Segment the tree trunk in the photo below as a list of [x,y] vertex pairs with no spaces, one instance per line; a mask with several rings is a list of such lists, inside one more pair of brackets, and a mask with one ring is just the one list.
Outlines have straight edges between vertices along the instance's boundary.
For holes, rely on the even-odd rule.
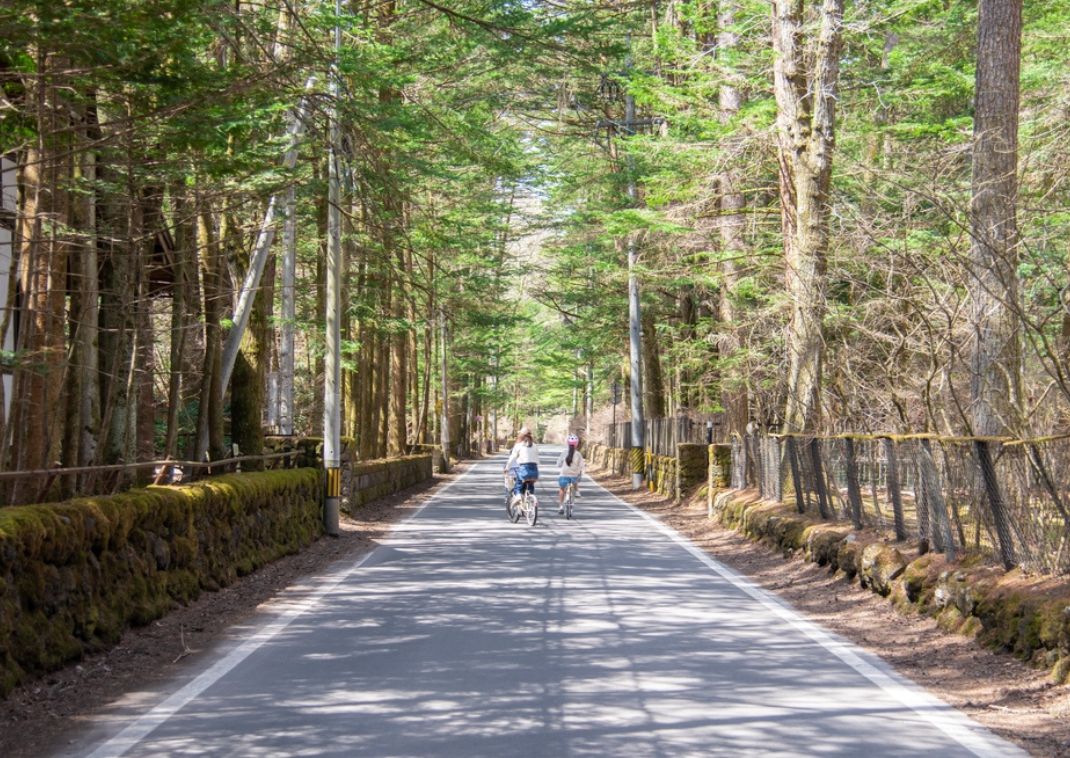
[[[23,296],[19,336],[24,368],[16,371],[13,395],[14,469],[36,469],[48,466],[59,451],[64,413],[61,395],[66,361],[65,346],[65,312],[68,242],[64,237],[69,216],[68,199],[65,187],[70,176],[63,176],[65,147],[60,136],[67,119],[50,71],[56,62],[42,53],[38,61],[40,77],[28,92],[37,116],[38,141],[23,153],[20,169],[20,195],[17,221],[19,246],[18,277]],[[40,481],[18,481],[12,495],[12,502],[37,500]]]
[[[744,236],[745,221],[744,216],[745,200],[740,188],[740,178],[736,170],[728,168],[718,178],[720,193],[719,229],[722,254],[722,283],[719,311],[727,344],[723,345],[721,352],[724,358],[741,349],[739,334],[741,327],[741,314],[737,312],[733,294],[739,280],[740,261],[746,256]],[[738,115],[743,101],[738,72],[732,67],[732,57],[739,43],[739,36],[735,29],[738,1],[732,0],[721,3],[718,21],[717,53],[723,60],[718,64],[725,72],[719,95],[720,120],[727,125]],[[726,430],[730,433],[744,433],[749,419],[749,405],[744,368],[736,361],[730,361],[731,367],[722,378],[721,399],[726,419]]]
[[653,315],[647,310],[642,319],[642,331],[643,365],[644,375],[642,385],[645,397],[644,404],[647,419],[663,418],[665,414],[665,395],[664,378],[661,365],[659,347]]
[[970,426],[973,434],[983,436],[1011,434],[1021,431],[1021,352],[1019,344],[1018,232],[1016,222],[1017,178],[1017,142],[1022,20],[1022,0],[981,0],[978,33],[973,157],[972,164],[970,319],[972,331]]
[[826,261],[830,212],[829,197],[835,129],[835,108],[838,82],[843,0],[824,0],[820,12],[820,26],[817,40],[803,49],[803,25],[804,3],[797,0],[775,0],[773,27],[775,93],[778,111],[777,120],[780,147],[782,224],[784,240],[787,287],[792,310],[786,341],[788,364],[787,397],[783,420],[785,431],[809,431],[818,427],[824,348],[823,320],[826,308]]
[[178,181],[171,186],[171,198],[174,211],[174,282],[172,296],[170,368],[166,429],[163,450],[164,458],[173,458],[177,452],[177,443],[184,400],[184,358],[186,351],[189,316],[190,288],[190,264],[195,254],[196,235],[195,217],[184,182]]
[[202,265],[204,329],[204,362],[197,427],[197,460],[203,459],[207,454],[213,461],[225,457],[223,446],[223,424],[222,345],[221,318],[225,296],[220,287],[222,261],[211,211],[201,204],[198,210],[198,247],[202,252]]

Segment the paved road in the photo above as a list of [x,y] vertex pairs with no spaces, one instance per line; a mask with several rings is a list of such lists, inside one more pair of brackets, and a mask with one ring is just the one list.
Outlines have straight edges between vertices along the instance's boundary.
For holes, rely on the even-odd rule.
[[[100,756],[129,755],[599,756],[776,755],[910,756],[1018,755],[1018,751],[889,671],[882,663],[803,619],[650,519],[588,482],[574,522],[546,507],[536,527],[508,523],[501,504],[501,458],[479,463],[444,490],[361,563],[343,566],[290,594],[238,640],[206,657],[204,668],[147,704],[96,726],[71,754]],[[547,505],[554,491],[545,472],[538,494]],[[550,470],[553,450],[544,449],[543,472]]]

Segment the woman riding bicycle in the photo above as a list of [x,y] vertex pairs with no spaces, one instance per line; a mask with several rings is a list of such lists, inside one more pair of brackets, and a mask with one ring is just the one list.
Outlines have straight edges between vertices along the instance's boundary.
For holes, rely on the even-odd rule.
[[534,481],[538,479],[538,460],[539,452],[533,441],[533,435],[527,427],[522,427],[505,467],[505,472],[514,475],[513,498],[514,502],[518,500],[521,492],[525,489],[530,492],[534,492]]
[[564,513],[564,499],[567,489],[571,486],[577,484],[584,471],[584,460],[578,449],[579,439],[577,435],[571,433],[567,438],[567,451],[562,453],[557,462],[559,473],[558,481],[559,487],[559,513]]

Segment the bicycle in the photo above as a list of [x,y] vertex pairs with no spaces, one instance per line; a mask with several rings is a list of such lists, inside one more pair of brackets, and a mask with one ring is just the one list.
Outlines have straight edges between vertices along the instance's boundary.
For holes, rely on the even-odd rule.
[[525,479],[522,484],[531,486],[531,490],[526,486],[522,487],[520,498],[514,503],[511,489],[507,489],[506,496],[506,509],[510,519],[513,523],[517,523],[522,515],[529,526],[534,526],[538,517],[538,501],[533,491],[534,484],[537,479]]
[[563,504],[566,520],[569,520],[573,518],[573,509],[576,491],[577,491],[577,482],[572,480],[567,488]]

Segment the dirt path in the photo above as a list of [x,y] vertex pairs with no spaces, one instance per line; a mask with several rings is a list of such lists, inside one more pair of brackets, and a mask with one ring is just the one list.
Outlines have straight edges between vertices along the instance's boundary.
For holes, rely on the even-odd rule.
[[355,518],[343,518],[338,539],[323,538],[299,553],[274,562],[218,592],[207,592],[195,601],[146,626],[128,631],[116,647],[22,686],[0,701],[0,755],[9,758],[46,755],[65,745],[64,735],[81,721],[123,695],[172,678],[222,635],[227,628],[255,614],[257,607],[303,577],[319,573],[339,560],[351,561],[374,548],[391,530],[392,526],[412,513],[444,484],[462,474],[468,464],[462,463],[450,474],[362,507]]
[[987,650],[968,638],[943,632],[931,618],[899,614],[890,602],[819,566],[799,559],[788,559],[707,519],[705,502],[676,505],[668,498],[631,490],[629,479],[597,475],[598,481],[616,495],[654,515],[713,556],[784,599],[817,622],[885,660],[898,671],[995,732],[1037,756],[1070,756],[1070,687],[1051,685],[1045,671],[1038,671],[1012,657]]

